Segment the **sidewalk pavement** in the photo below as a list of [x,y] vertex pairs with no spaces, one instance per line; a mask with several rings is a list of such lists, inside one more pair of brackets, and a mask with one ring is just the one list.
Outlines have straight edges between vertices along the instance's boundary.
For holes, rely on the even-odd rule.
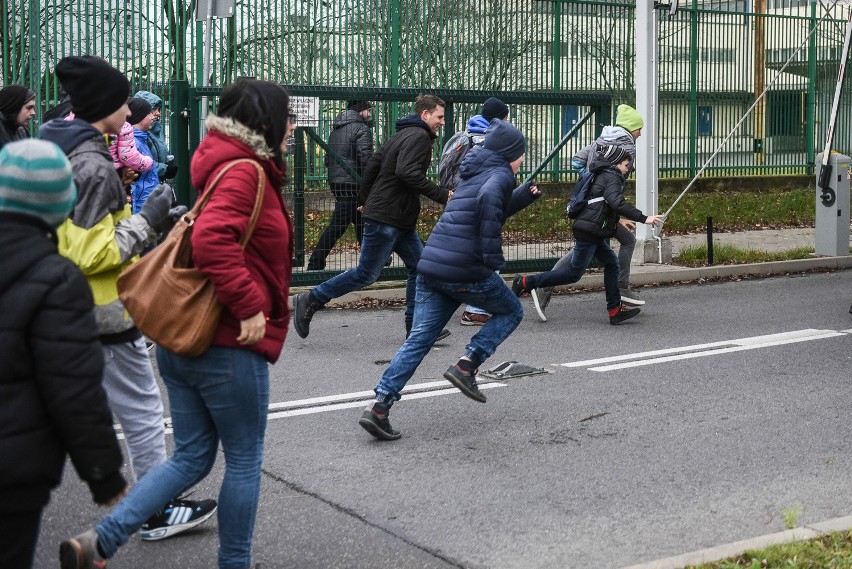
[[[841,257],[814,257],[796,260],[732,265],[719,265],[700,267],[683,267],[669,264],[647,263],[633,265],[631,272],[631,284],[637,286],[673,283],[734,276],[783,274],[823,269],[852,269],[852,255]],[[813,247],[815,243],[815,228],[791,228],[742,231],[727,233],[714,233],[713,245],[733,245],[741,249],[754,249],[770,252],[777,252],[802,247]],[[404,299],[405,291],[401,282],[381,282],[364,290],[350,293],[332,301],[335,305],[371,299],[388,301]],[[706,245],[706,234],[668,235],[664,233],[662,237],[670,239],[674,257],[682,248]],[[601,273],[587,273],[576,283],[559,288],[569,288],[578,290],[603,288],[603,277]],[[299,287],[292,290],[293,294],[309,290],[310,287]]]

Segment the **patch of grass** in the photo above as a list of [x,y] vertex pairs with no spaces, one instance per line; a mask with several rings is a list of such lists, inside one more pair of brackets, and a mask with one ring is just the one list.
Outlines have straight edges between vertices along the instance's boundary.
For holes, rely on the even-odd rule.
[[[712,216],[715,229],[721,232],[784,227],[812,227],[815,219],[815,199],[812,188],[799,190],[781,191],[737,191],[691,192],[686,194],[665,222],[664,233],[673,234],[704,232],[706,228],[706,217]],[[504,227],[504,241],[508,244],[562,241],[571,239],[570,224],[565,212],[568,195],[550,194],[544,186],[544,195],[535,203],[510,218]],[[307,248],[312,249],[331,217],[331,210],[312,210],[306,210],[305,237]],[[443,211],[443,207],[430,202],[423,205],[417,227],[418,235],[426,239]],[[663,193],[660,197],[660,211],[665,212],[678,195],[673,193]],[[350,230],[337,246],[354,246],[354,233]],[[632,203],[635,197],[628,195],[627,200]]]
[[[812,188],[780,192],[752,192],[748,191],[687,193],[675,208],[665,223],[665,232],[678,233],[692,231],[703,231],[706,227],[706,218],[711,215],[715,228],[726,231],[734,231],[748,229],[797,226],[812,226],[815,220],[815,198]],[[660,197],[660,211],[665,212],[677,196],[663,193]]]
[[[776,252],[768,252],[755,249],[741,249],[735,246],[727,245],[714,245],[713,251],[714,255],[714,264],[739,264],[791,260],[809,258],[814,252],[814,247],[802,247]],[[707,266],[707,245],[684,247],[673,260],[673,264],[692,267]]]
[[790,508],[785,508],[782,513],[784,520],[785,527],[789,529],[794,529],[797,525],[797,521],[802,512],[802,506],[798,505]]
[[740,568],[759,569],[824,569],[828,568],[843,569],[852,569],[852,531],[843,531],[824,535],[811,540],[778,545],[760,550],[749,551],[739,556],[714,562],[697,565],[690,565],[685,569],[736,569]]

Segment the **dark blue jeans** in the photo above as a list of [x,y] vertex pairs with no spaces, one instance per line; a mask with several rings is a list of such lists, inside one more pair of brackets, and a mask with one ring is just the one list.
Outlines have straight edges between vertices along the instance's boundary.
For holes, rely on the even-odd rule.
[[351,223],[354,227],[356,238],[360,244],[362,240],[362,223],[361,214],[357,211],[358,203],[357,188],[339,185],[332,185],[331,190],[335,198],[335,207],[328,226],[324,231],[311,255],[307,266],[307,270],[321,270],[325,268],[326,259],[331,250],[347,230]]
[[492,314],[491,318],[483,325],[466,346],[466,355],[482,363],[495,352],[497,347],[514,331],[523,318],[523,309],[521,303],[498,273],[492,273],[487,279],[466,283],[443,282],[418,275],[413,326],[410,335],[394,357],[375,390],[378,399],[385,401],[399,400],[401,391],[432,347],[441,331],[461,304],[468,303],[482,308]]
[[314,298],[324,305],[334,298],[338,298],[350,292],[360,290],[376,282],[389,256],[394,252],[401,258],[408,272],[406,287],[406,308],[405,315],[406,321],[411,321],[414,313],[414,301],[416,286],[416,267],[423,249],[422,242],[414,229],[402,229],[365,218],[363,226],[363,234],[361,252],[357,266],[320,284],[311,291]]
[[549,287],[577,282],[582,277],[593,257],[604,266],[604,284],[606,293],[607,309],[610,310],[622,304],[618,286],[619,272],[619,265],[618,258],[609,245],[608,240],[597,243],[576,239],[572,254],[571,264],[565,268],[553,270],[535,275],[527,276],[527,289]]

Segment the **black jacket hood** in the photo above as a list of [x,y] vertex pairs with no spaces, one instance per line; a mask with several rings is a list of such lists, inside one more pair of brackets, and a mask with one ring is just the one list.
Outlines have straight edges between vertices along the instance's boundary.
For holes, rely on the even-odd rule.
[[418,115],[412,113],[404,117],[399,118],[396,122],[396,131],[398,132],[405,128],[416,127],[422,128],[428,132],[431,138],[437,138],[437,136],[429,127]]

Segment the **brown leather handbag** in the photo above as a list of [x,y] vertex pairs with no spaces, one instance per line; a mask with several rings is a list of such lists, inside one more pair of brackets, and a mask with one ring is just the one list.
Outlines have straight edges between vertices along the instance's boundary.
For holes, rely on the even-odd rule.
[[217,184],[230,169],[239,163],[250,163],[258,169],[257,196],[248,227],[240,242],[244,250],[253,233],[263,202],[266,175],[259,163],[250,159],[238,159],[229,163],[218,173],[194,207],[177,222],[164,242],[122,272],[117,282],[119,298],[141,332],[157,344],[177,354],[187,356],[199,356],[207,351],[212,341],[222,313],[222,307],[217,298],[215,289],[207,276],[193,266],[191,238],[194,223],[211,197]]

